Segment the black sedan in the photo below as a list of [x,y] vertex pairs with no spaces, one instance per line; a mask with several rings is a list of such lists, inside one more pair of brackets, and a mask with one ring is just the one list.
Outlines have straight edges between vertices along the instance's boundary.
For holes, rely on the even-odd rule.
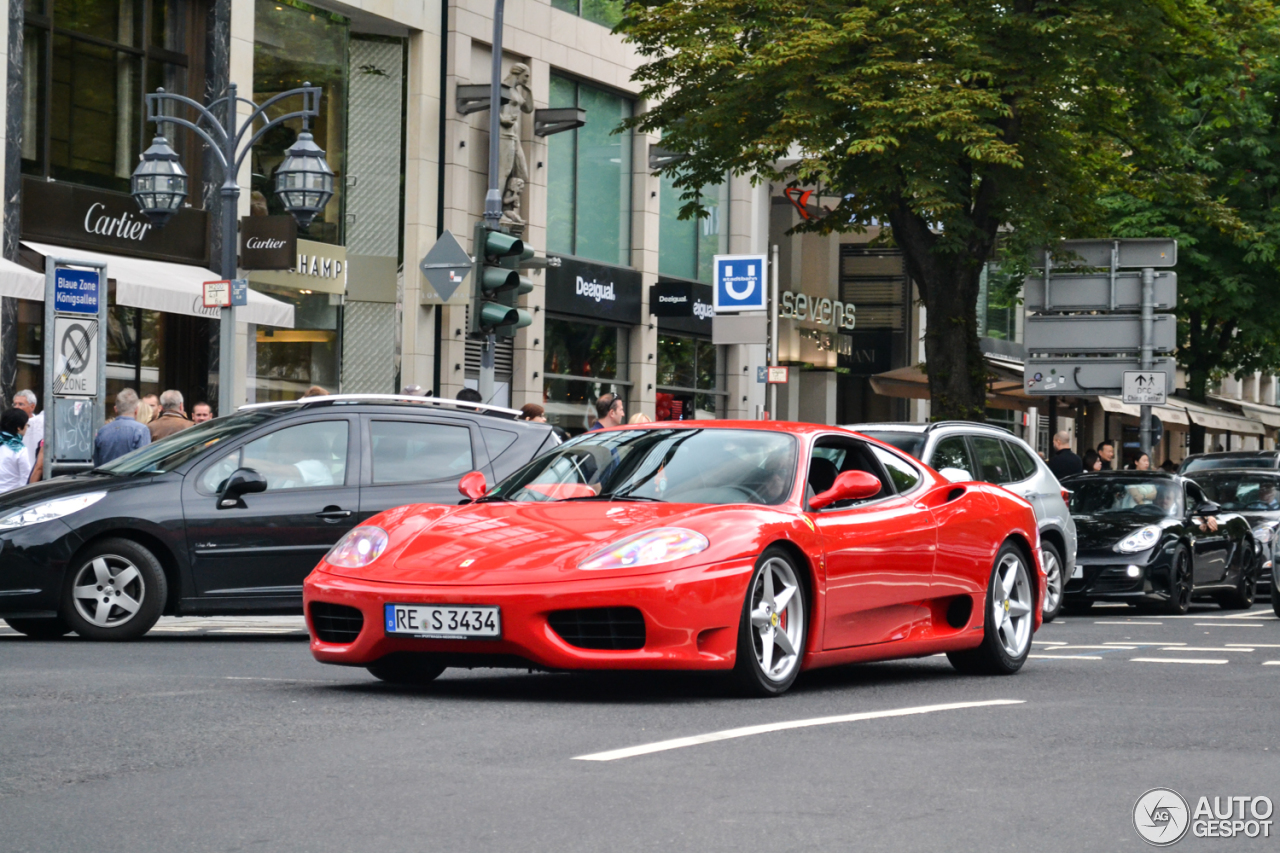
[[1225,470],[1197,471],[1188,476],[1204,490],[1208,499],[1219,504],[1223,510],[1238,512],[1250,523],[1258,550],[1261,570],[1259,578],[1259,592],[1270,594],[1273,608],[1280,616],[1280,597],[1272,593],[1272,582],[1277,544],[1277,534],[1280,529],[1280,470],[1265,470],[1251,469]]
[[550,425],[517,420],[518,411],[426,398],[333,396],[246,407],[234,415],[194,426],[85,474],[34,484],[0,496],[0,615],[15,629],[30,636],[55,637],[73,631],[92,640],[132,639],[147,632],[161,615],[270,614],[302,613],[302,580],[341,536],[364,519],[398,505],[459,502],[458,480],[478,470],[493,484],[560,442]]
[[1253,605],[1259,569],[1251,525],[1245,518],[1211,501],[1193,480],[1159,472],[1118,471],[1081,474],[1063,479],[1062,486],[1072,492],[1070,506],[1078,534],[1077,568],[1065,589],[1064,606],[1073,611],[1087,610],[1096,601],[1124,602],[1171,614],[1185,614],[1193,598],[1216,600],[1223,608],[1244,609]]

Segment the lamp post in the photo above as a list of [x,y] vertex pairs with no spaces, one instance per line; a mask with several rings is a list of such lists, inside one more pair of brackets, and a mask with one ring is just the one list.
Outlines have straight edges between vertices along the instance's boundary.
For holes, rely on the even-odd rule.
[[[165,92],[163,88],[146,96],[147,120],[159,125],[164,122],[189,128],[209,146],[222,168],[222,247],[219,273],[229,281],[237,275],[238,172],[253,146],[267,131],[292,119],[303,118],[304,128],[276,172],[276,191],[286,210],[294,216],[300,227],[307,228],[333,195],[334,174],[307,127],[308,120],[318,116],[322,89],[309,84],[275,95],[261,104],[237,96],[237,84],[231,83],[225,96],[206,106],[184,96]],[[132,193],[144,215],[160,228],[183,206],[188,194],[188,178],[179,157],[163,136],[156,136],[132,176]],[[235,377],[235,308],[221,309],[220,322],[218,414],[229,415],[235,407],[232,388]],[[302,108],[266,121],[255,131],[254,122],[266,118],[267,110],[282,100],[301,95]],[[162,105],[167,102],[195,109],[196,121],[163,114]],[[254,108],[242,122],[237,121],[237,108],[242,102]]]

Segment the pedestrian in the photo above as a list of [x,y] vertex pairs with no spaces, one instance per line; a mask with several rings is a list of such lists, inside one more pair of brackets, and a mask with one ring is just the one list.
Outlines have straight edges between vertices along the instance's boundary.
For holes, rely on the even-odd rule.
[[93,459],[95,466],[101,466],[150,443],[151,439],[149,430],[135,418],[141,403],[136,392],[130,388],[124,388],[116,394],[114,408],[117,417],[98,431],[95,437]]
[[544,423],[548,422],[545,416],[545,408],[538,404],[532,402],[521,407],[521,419],[526,421]]
[[649,416],[641,412],[635,414],[628,420],[628,424],[633,425],[653,423],[653,420]]
[[209,403],[202,401],[194,405],[192,411],[192,422],[195,424],[200,424],[208,421],[212,419],[212,410]]
[[425,396],[422,386],[415,384],[411,384],[403,387],[401,392],[402,396],[419,397]]
[[595,405],[597,420],[590,426],[588,431],[594,431],[610,427],[615,427],[624,423],[626,417],[625,406],[621,398],[612,393],[607,392],[596,399]]
[[312,385],[307,390],[299,399],[304,399],[312,397],[329,396],[329,391],[322,386]]
[[1169,458],[1166,459],[1160,466],[1161,470],[1170,473],[1176,473],[1178,466]]
[[470,388],[463,388],[456,396],[456,400],[469,403],[484,403],[483,398],[478,390]]
[[1115,450],[1115,444],[1113,440],[1108,439],[1101,442],[1097,447],[1097,452],[1102,461],[1102,468],[1099,470],[1111,470],[1114,468]]
[[13,406],[22,410],[28,415],[27,427],[23,439],[33,466],[44,435],[44,412],[37,414],[35,410],[38,404],[37,395],[29,389],[25,389],[16,393],[12,402]]
[[154,393],[148,393],[141,398],[140,403],[138,417],[139,423],[148,424],[157,417],[158,417],[161,409],[158,396]]
[[1130,468],[1133,470],[1144,471],[1149,471],[1151,468],[1149,455],[1141,452]]
[[5,493],[26,485],[29,481],[32,464],[22,437],[28,426],[27,412],[20,408],[14,407],[0,415],[0,493]]
[[1095,472],[1101,470],[1101,459],[1095,449],[1087,449],[1082,459],[1083,469],[1086,472]]
[[1053,474],[1060,480],[1073,474],[1081,473],[1084,469],[1082,461],[1071,449],[1070,432],[1063,430],[1053,435],[1053,445],[1054,451],[1047,463]]
[[152,443],[194,425],[185,415],[183,394],[179,391],[171,389],[163,392],[160,396],[161,414],[148,425]]

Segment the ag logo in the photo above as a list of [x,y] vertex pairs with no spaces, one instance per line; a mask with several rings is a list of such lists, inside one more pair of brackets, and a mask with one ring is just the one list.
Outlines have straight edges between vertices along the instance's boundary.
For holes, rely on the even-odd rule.
[[1139,798],[1134,806],[1133,819],[1135,828],[1144,841],[1155,846],[1169,846],[1181,840],[1187,832],[1190,824],[1190,813],[1185,799],[1175,791],[1165,788],[1156,788],[1148,791]]

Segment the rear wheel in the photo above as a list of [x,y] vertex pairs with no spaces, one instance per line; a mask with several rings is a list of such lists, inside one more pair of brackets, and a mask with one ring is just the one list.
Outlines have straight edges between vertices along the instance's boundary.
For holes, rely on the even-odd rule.
[[804,654],[807,628],[805,591],[798,571],[789,555],[780,548],[768,548],[760,557],[750,581],[742,610],[734,676],[743,691],[752,696],[777,696],[790,688],[799,673]]
[[1243,558],[1240,576],[1236,588],[1222,595],[1219,599],[1219,604],[1223,609],[1238,610],[1246,610],[1251,608],[1255,601],[1258,576],[1258,559],[1252,546],[1248,551],[1248,555]]
[[71,632],[71,628],[60,616],[51,618],[9,618],[5,620],[11,628],[20,633],[33,639],[46,640],[58,639]]
[[1065,581],[1065,567],[1057,546],[1051,543],[1044,543],[1042,549],[1042,561],[1046,577],[1046,585],[1042,616],[1043,622],[1051,622],[1062,610]]
[[426,655],[410,653],[393,653],[365,667],[375,678],[388,683],[409,686],[426,684],[436,679],[447,668]]
[[1185,546],[1180,546],[1174,555],[1172,563],[1169,596],[1164,608],[1164,612],[1169,615],[1185,615],[1189,610],[1193,589],[1190,553]]
[[167,596],[167,581],[160,563],[148,549],[130,540],[112,537],[95,545],[74,560],[64,593],[61,611],[70,627],[79,635],[88,639],[118,641],[135,639],[146,633],[159,619]]
[[986,595],[986,614],[983,641],[977,648],[947,653],[952,665],[963,674],[1015,674],[1023,665],[1029,652],[1034,624],[1034,595],[1027,563],[1019,549],[1007,542],[997,555]]

